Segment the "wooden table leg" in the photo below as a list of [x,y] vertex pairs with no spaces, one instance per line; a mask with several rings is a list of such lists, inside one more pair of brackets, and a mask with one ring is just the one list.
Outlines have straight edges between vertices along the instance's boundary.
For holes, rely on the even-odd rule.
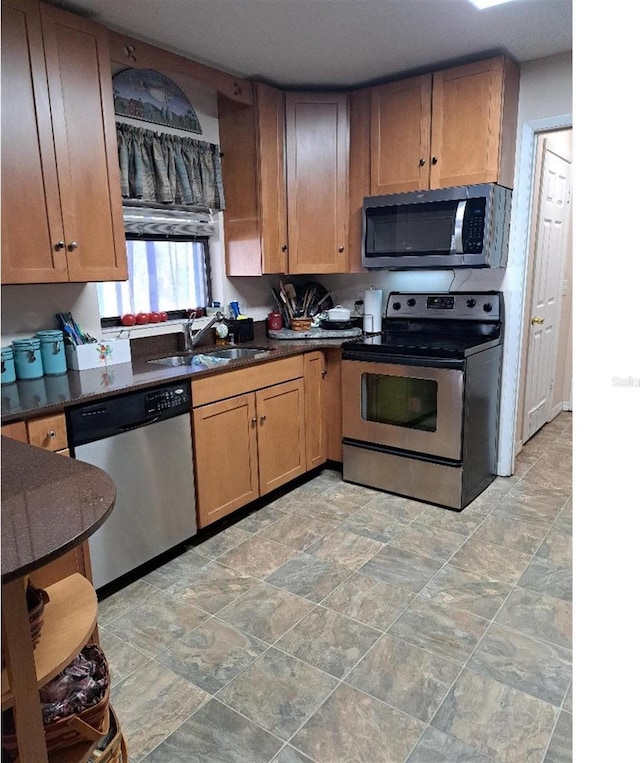
[[20,759],[32,763],[47,763],[48,758],[46,748],[40,700],[34,661],[24,583],[21,577],[2,586],[2,629],[4,654],[9,679],[9,683],[14,699],[13,709]]

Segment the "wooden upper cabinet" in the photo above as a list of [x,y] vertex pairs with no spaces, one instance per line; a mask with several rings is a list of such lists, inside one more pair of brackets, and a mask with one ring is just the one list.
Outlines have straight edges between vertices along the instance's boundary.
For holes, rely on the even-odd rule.
[[1,142],[2,204],[2,283],[52,282],[68,280],[61,208],[60,204],[39,7],[38,1],[3,2],[1,32],[2,60],[2,129]]
[[349,272],[366,272],[362,266],[362,214],[363,198],[371,194],[371,153],[370,149],[371,131],[371,92],[369,87],[349,92],[349,128],[350,134],[349,159]]
[[261,224],[262,273],[288,273],[288,242],[285,162],[285,101],[283,92],[264,84],[256,84],[254,93],[257,115],[257,136],[258,194]]
[[289,273],[333,273],[348,272],[348,162],[349,158],[348,97],[347,93],[308,93],[288,92],[285,97],[286,107],[286,145],[289,251]]
[[519,73],[516,63],[502,56],[471,64],[386,84],[371,88],[371,196],[479,183],[494,182],[513,188]]
[[496,57],[491,59],[438,72],[433,75],[431,188],[440,188],[477,183],[495,182],[512,188],[514,175],[516,127],[519,81],[519,72],[516,64],[506,57]]
[[71,281],[125,280],[127,273],[107,30],[78,16],[31,0],[2,0],[2,283],[30,283]]
[[431,75],[423,75],[378,86],[371,88],[371,195],[379,195],[429,188],[431,96]]
[[219,97],[219,125],[222,156],[222,170],[226,205],[224,216],[226,263],[227,275],[260,275],[264,273],[286,273],[288,269],[286,198],[286,180],[284,166],[284,93],[268,85],[254,83],[253,105],[248,106],[224,97]]

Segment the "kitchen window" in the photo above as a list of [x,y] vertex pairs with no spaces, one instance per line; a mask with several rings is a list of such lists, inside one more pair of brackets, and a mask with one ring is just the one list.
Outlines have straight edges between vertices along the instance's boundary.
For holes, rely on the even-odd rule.
[[126,240],[129,279],[125,282],[103,282],[98,284],[99,311],[104,326],[119,323],[119,317],[126,313],[153,312],[167,312],[171,318],[184,317],[189,310],[210,304],[208,238],[160,238],[135,236]]

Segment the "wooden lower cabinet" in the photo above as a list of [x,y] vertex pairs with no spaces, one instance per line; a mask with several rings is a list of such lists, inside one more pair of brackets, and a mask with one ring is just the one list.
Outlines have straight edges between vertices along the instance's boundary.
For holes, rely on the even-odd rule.
[[304,384],[302,379],[296,379],[266,388],[199,407],[193,410],[194,453],[197,487],[198,511],[198,527],[202,528],[304,473],[306,469],[304,418]]
[[325,350],[325,368],[326,372],[323,385],[323,417],[326,434],[326,458],[331,461],[342,462],[343,458],[342,451],[342,376],[341,372],[342,366],[342,352],[340,348]]
[[261,496],[305,473],[306,469],[304,393],[304,381],[299,379],[256,392],[256,402],[260,490]]
[[194,454],[197,489],[198,527],[202,528],[259,497],[255,392],[193,409]]
[[305,406],[305,430],[306,462],[308,470],[319,466],[327,460],[327,436],[324,384],[327,373],[324,353],[320,351],[304,354]]

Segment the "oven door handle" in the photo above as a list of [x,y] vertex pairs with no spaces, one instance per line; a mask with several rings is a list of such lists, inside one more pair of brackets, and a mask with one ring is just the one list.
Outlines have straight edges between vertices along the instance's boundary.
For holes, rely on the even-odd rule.
[[440,368],[444,368],[460,370],[464,370],[465,366],[465,359],[444,359],[399,355],[383,352],[377,353],[368,351],[365,353],[349,351],[347,348],[343,348],[342,357],[343,360],[353,360],[363,362],[379,363],[417,367]]

